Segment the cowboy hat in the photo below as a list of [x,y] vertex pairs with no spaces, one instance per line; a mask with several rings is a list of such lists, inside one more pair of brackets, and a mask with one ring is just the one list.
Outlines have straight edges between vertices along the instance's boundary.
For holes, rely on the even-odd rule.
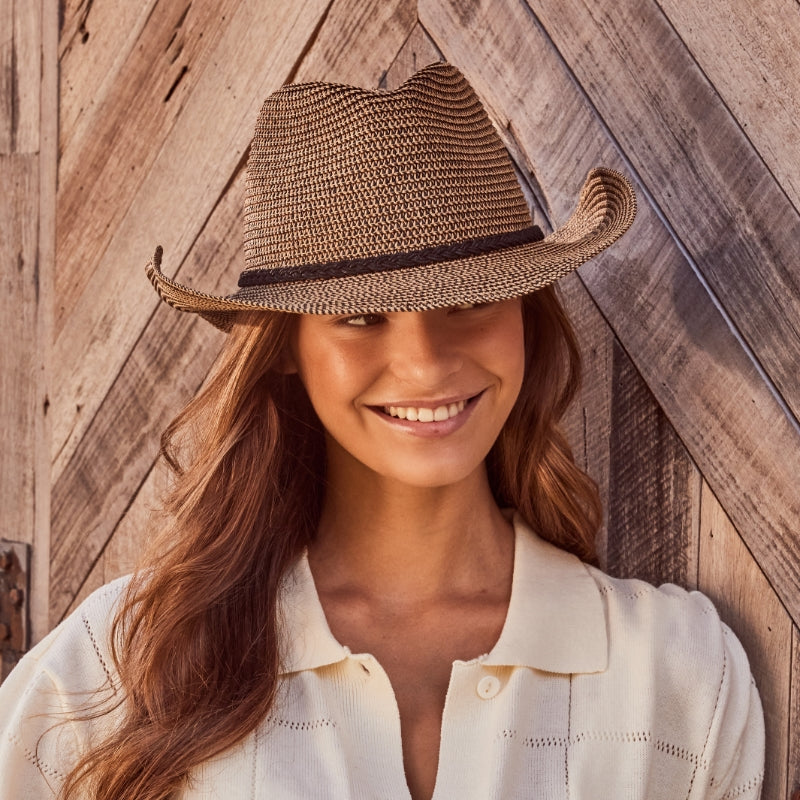
[[244,224],[245,267],[236,292],[225,297],[207,294],[179,284],[161,273],[161,247],[145,270],[162,299],[177,309],[199,313],[218,327],[229,329],[237,311],[259,309],[321,314],[340,314],[420,310],[472,302],[489,302],[529,294],[557,280],[609,246],[631,226],[637,207],[631,182],[613,170],[598,167],[588,174],[576,209],[564,225],[546,237],[533,223],[508,155],[477,96],[462,74],[450,64],[437,63],[420,70],[393,92],[317,82],[285,86],[266,98],[258,119],[248,161]]

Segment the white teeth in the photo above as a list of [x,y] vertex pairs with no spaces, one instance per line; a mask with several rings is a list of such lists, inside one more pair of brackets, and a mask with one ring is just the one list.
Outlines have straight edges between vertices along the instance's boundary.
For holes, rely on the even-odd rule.
[[392,406],[384,407],[384,412],[390,416],[411,421],[418,421],[423,423],[444,421],[459,414],[466,407],[466,401],[462,400],[457,402],[439,406],[434,409],[427,407],[406,407]]
[[434,421],[443,421],[449,418],[449,410],[447,406],[440,406],[435,409],[433,413],[433,417]]

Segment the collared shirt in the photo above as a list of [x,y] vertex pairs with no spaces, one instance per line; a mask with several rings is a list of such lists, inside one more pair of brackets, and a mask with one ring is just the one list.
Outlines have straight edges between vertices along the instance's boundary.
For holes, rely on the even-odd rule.
[[[758,798],[761,787],[764,752],[762,712],[744,652],[705,596],[667,585],[657,589],[641,581],[612,579],[536,536],[517,518],[512,596],[500,639],[487,655],[453,664],[443,715],[435,800],[514,800],[523,798],[645,800]],[[286,577],[281,599],[288,637],[279,697],[267,718],[239,744],[196,768],[183,800],[279,798],[283,800],[407,800],[398,707],[385,671],[370,654],[353,654],[330,633],[305,556]],[[73,707],[108,678],[109,661],[104,642],[124,580],[98,591],[20,663],[0,691],[0,798],[48,798],[91,735],[82,725],[62,726],[35,743],[52,722],[41,716]]]

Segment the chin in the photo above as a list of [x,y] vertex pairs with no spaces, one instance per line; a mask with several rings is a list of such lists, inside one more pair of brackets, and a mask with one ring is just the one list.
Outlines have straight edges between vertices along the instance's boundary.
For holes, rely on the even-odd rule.
[[431,462],[424,464],[410,464],[404,467],[395,465],[392,470],[376,470],[386,481],[390,481],[410,487],[422,489],[436,489],[459,485],[472,480],[477,477],[482,479],[485,473],[484,458],[477,461],[472,460],[468,461],[460,460],[454,463]]

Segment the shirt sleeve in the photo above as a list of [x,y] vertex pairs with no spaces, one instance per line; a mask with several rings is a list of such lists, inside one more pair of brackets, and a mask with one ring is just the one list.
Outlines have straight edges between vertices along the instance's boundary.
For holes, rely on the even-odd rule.
[[3,798],[49,798],[57,795],[68,771],[67,765],[73,763],[79,750],[79,743],[74,724],[68,720],[69,706],[53,678],[40,662],[40,654],[47,651],[49,643],[46,639],[17,664],[0,688],[0,774],[2,778]]
[[708,737],[707,751],[710,778],[707,796],[716,800],[756,800],[760,797],[764,774],[765,740],[764,718],[761,703],[744,650],[736,637],[725,624],[721,623],[725,658],[715,711]]
[[115,601],[123,584],[117,582],[100,589],[20,660],[0,687],[0,796],[4,800],[43,800],[57,796],[66,777],[92,742],[95,735],[103,735],[106,730],[104,720],[81,721],[81,717],[104,702],[113,701],[114,685],[110,656],[106,642],[109,622],[113,617]]

